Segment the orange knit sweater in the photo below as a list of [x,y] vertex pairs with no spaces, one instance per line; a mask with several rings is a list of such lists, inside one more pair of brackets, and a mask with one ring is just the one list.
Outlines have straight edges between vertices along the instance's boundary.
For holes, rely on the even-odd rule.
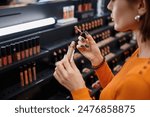
[[[103,89],[100,96],[100,99],[105,100],[146,100],[150,99],[150,59],[148,58],[138,58],[137,55],[139,51],[140,50],[137,50],[124,65],[119,73],[115,76],[113,74],[107,64],[108,63],[103,64],[103,66],[97,70],[96,69],[96,73],[100,81],[100,83]],[[74,100],[86,100],[91,99],[87,88],[86,87],[72,92],[71,91]]]

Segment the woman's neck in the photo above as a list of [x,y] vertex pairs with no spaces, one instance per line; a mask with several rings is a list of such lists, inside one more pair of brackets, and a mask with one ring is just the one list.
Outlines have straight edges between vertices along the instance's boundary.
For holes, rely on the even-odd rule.
[[138,53],[139,58],[150,58],[150,41],[143,42],[142,40],[142,36],[139,31],[134,31],[134,34],[136,37],[139,48],[139,55]]

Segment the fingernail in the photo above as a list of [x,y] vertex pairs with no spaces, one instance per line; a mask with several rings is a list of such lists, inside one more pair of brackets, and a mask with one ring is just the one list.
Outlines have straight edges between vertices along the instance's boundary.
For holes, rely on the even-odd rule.
[[66,56],[66,53],[63,58],[63,60]]
[[85,40],[85,38],[81,36],[80,37],[79,35],[78,40],[83,41]]
[[75,41],[72,41],[70,45],[70,46],[74,48],[75,46]]
[[85,31],[83,32],[82,32],[81,36],[85,38],[86,40],[86,35]]
[[80,47],[84,48],[86,46],[82,45]]
[[85,47],[89,48],[90,46],[86,44],[85,43]]

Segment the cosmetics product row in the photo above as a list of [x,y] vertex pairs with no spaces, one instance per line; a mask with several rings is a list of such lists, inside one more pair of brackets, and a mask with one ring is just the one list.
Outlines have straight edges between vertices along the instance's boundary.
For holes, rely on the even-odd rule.
[[13,63],[24,59],[38,54],[40,53],[40,45],[39,38],[37,37],[36,37],[26,40],[21,41],[9,44],[10,45],[1,46],[0,49],[0,68],[11,64]]
[[[84,30],[89,31],[90,31],[95,29],[104,25],[104,23],[103,18],[99,18],[88,22],[82,23],[76,26],[82,31],[86,31]],[[75,34],[78,34],[79,33],[76,29],[75,32]]]
[[34,62],[26,64],[22,66],[20,66],[19,70],[20,68],[20,83],[22,87],[27,86],[33,82],[36,81],[37,77],[36,72],[36,63]]
[[99,41],[106,39],[110,37],[112,32],[111,33],[111,29],[107,29],[107,30],[102,31],[93,35],[92,34],[93,39],[97,42],[101,42]]
[[78,0],[78,4],[77,9],[78,7],[78,12],[82,12],[89,11],[92,9],[92,4],[91,0]]
[[73,5],[69,6],[67,6],[63,7],[63,19],[65,19],[74,18],[74,14],[75,6]]

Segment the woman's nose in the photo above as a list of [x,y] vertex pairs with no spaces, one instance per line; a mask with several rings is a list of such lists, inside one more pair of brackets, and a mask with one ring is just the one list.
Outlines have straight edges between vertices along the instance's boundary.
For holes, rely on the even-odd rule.
[[107,8],[108,10],[112,11],[112,4],[111,0],[110,1],[107,6]]

